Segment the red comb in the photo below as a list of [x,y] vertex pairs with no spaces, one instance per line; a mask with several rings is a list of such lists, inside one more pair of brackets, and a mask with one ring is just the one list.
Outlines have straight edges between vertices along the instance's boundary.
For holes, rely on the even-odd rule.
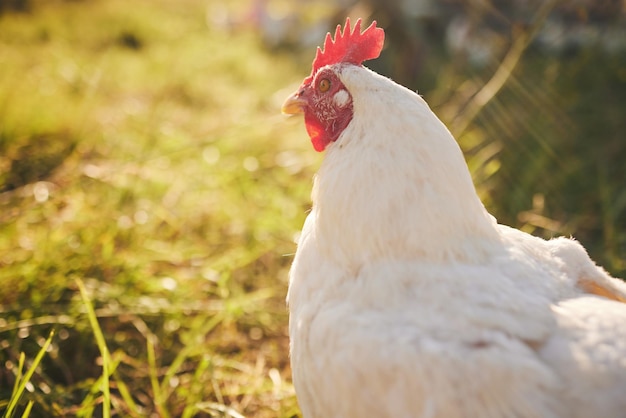
[[379,56],[384,44],[384,30],[376,27],[376,21],[373,21],[370,26],[361,33],[360,31],[361,23],[361,18],[358,19],[353,29],[350,31],[350,20],[348,17],[342,34],[341,25],[337,25],[334,41],[329,33],[327,33],[324,44],[323,51],[319,46],[312,66],[312,70],[311,74],[304,82],[311,80],[316,72],[322,67],[330,64],[341,63],[348,63],[359,65],[364,61],[376,58]]

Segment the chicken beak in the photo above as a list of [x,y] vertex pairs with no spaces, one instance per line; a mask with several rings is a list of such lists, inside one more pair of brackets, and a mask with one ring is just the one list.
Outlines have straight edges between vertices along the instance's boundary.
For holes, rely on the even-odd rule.
[[281,109],[282,113],[288,115],[292,115],[304,113],[304,110],[307,105],[307,101],[300,97],[299,92],[295,92],[287,98],[283,104]]

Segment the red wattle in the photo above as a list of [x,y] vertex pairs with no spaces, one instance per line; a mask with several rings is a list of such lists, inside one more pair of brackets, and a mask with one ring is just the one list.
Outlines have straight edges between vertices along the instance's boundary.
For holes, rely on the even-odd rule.
[[305,126],[314,148],[318,152],[324,151],[330,140],[326,134],[323,127],[321,123],[313,117],[305,114]]

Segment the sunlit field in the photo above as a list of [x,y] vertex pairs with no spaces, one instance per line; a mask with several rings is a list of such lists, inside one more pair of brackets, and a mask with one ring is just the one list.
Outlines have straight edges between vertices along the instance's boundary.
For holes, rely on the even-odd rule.
[[[29,399],[34,401],[32,416],[71,415],[100,416],[104,399],[103,357],[88,318],[88,303],[93,306],[110,354],[108,391],[112,408],[119,416],[192,416],[200,411],[216,416],[288,417],[297,413],[288,364],[287,314],[285,304],[287,273],[295,247],[293,240],[307,212],[310,181],[319,157],[309,150],[303,127],[279,114],[281,100],[300,80],[293,57],[265,52],[254,34],[244,28],[235,30],[214,23],[212,6],[200,1],[133,1],[104,1],[38,3],[32,12],[6,15],[0,19],[0,162],[3,190],[0,196],[0,322],[0,410],[5,409],[17,377],[20,353],[25,352],[24,373],[52,330],[55,334],[45,356],[27,386],[18,407],[18,417]],[[79,292],[79,282],[84,283],[87,301]]]
[[[322,42],[325,30],[312,31],[313,39],[276,45],[245,20],[251,1],[151,0],[27,1],[27,10],[0,13],[0,337],[0,410],[11,416],[235,417],[284,418],[300,416],[289,370],[286,297],[288,274],[297,235],[309,208],[311,180],[323,157],[312,149],[301,120],[280,115],[280,104],[309,73],[315,45]],[[589,81],[588,92],[609,91],[615,96],[580,96],[587,88],[575,83],[595,61],[591,53],[573,62],[561,57],[552,61],[521,49],[517,76],[505,80],[502,93],[475,112],[467,98],[486,85],[499,66],[493,65],[468,74],[457,60],[425,80],[427,98],[460,139],[479,190],[489,209],[505,222],[545,237],[580,233],[593,255],[615,274],[626,272],[626,168],[614,162],[625,153],[622,130],[590,154],[584,140],[608,125],[591,111],[592,120],[578,136],[578,115],[589,115],[588,104],[607,109],[607,119],[626,129],[623,120],[626,77],[622,57]],[[330,16],[326,3],[305,6],[313,23],[315,14]],[[387,56],[382,58],[381,72],[393,62],[394,36]],[[292,3],[275,1],[276,13],[284,13]],[[559,97],[544,86],[571,92]]]

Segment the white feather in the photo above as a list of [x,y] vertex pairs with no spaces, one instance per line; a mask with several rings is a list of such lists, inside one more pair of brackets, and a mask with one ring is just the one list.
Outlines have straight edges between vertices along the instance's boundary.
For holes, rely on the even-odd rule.
[[[616,292],[626,296],[626,287],[596,266],[577,242],[565,239],[546,241],[496,223],[479,200],[461,152],[453,137],[420,96],[360,66],[338,65],[334,68],[353,98],[354,118],[339,139],[328,147],[327,154],[314,182],[313,208],[304,225],[290,277],[289,291],[291,354],[294,383],[304,418],[411,417],[447,418],[464,417],[551,417],[626,416],[626,397],[614,395],[626,391],[626,331],[610,335],[610,327],[625,327],[626,305],[591,296],[584,299],[586,312],[596,312],[597,326],[569,314],[582,302],[580,283],[585,280],[610,286]],[[615,344],[615,350],[596,351],[594,343]],[[616,319],[599,312],[606,308]],[[580,407],[592,395],[594,400]]]
[[345,107],[349,102],[350,101],[350,97],[347,91],[343,89],[337,91],[333,97],[333,100],[335,104],[341,108]]

